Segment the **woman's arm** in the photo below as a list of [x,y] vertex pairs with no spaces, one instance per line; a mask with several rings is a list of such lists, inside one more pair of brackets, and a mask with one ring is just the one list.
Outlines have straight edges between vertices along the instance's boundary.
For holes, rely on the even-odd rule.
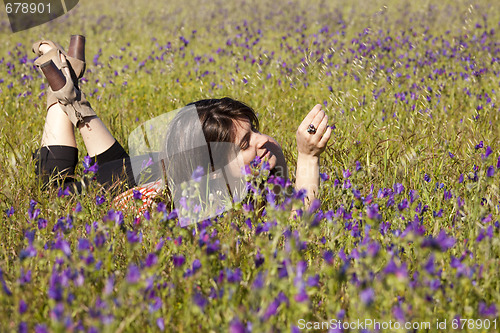
[[[305,205],[307,210],[316,197],[319,187],[319,167],[320,155],[325,149],[331,134],[331,129],[328,125],[328,117],[322,109],[322,105],[318,104],[313,108],[301,123],[296,133],[298,154],[297,163],[295,188],[298,190],[303,189],[307,190]],[[315,134],[308,132],[308,128],[312,124],[316,130]]]

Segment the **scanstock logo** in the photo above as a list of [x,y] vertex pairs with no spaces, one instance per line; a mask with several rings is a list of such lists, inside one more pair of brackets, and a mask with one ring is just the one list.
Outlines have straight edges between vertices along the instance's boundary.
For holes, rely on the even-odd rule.
[[72,9],[78,4],[79,0],[4,0],[5,10],[9,19],[11,28],[14,33],[34,27],[48,22],[65,14]]

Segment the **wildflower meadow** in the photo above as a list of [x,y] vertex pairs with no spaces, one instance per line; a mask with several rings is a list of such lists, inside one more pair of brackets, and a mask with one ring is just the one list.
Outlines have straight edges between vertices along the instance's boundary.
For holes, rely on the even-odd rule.
[[[496,0],[349,1],[177,0],[156,2],[133,0],[83,0],[69,13],[41,26],[12,34],[5,14],[0,15],[0,306],[0,332],[485,332],[500,331],[500,10]],[[112,194],[102,191],[92,178],[98,166],[90,165],[81,137],[76,132],[80,159],[76,177],[86,185],[80,195],[61,187],[43,188],[35,175],[34,151],[39,147],[45,116],[46,80],[33,66],[32,42],[44,38],[66,45],[71,34],[85,35],[87,68],[81,87],[95,110],[126,149],[128,135],[143,122],[199,99],[228,96],[247,103],[257,111],[262,132],[273,136],[282,145],[290,173],[290,181],[270,176],[264,165],[253,169],[248,200],[213,218],[181,228],[176,212],[160,201],[140,215],[114,207]],[[298,125],[315,104],[323,104],[334,132],[321,159],[320,199],[304,210],[304,192],[293,189],[297,156],[295,137]]]

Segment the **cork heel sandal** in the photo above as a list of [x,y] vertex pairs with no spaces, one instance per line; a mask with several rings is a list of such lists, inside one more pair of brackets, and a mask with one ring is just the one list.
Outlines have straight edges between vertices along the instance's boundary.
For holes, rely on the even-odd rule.
[[68,116],[73,125],[77,127],[84,122],[85,117],[97,116],[85,97],[85,95],[74,82],[66,57],[61,53],[59,49],[52,49],[39,58],[35,60],[35,64],[48,80],[49,84],[47,109],[58,102],[62,109]]

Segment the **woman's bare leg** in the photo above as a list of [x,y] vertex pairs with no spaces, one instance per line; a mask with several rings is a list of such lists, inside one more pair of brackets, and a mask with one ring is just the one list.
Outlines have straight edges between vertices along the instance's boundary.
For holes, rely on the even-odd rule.
[[[57,145],[76,147],[76,142],[74,132],[73,125],[66,114],[58,104],[54,104],[48,110],[44,132],[42,139],[42,146]],[[85,123],[78,126],[79,131],[82,136],[85,145],[89,156],[93,157],[104,152],[112,146],[116,140],[98,116],[84,117]],[[48,44],[40,44],[40,51],[44,54],[52,49]],[[69,68],[63,68],[69,78]],[[61,54],[61,61],[65,60],[64,55]]]
[[47,114],[42,137],[41,146],[45,146],[60,145],[64,146],[77,147],[74,132],[74,128],[68,117],[58,104],[54,104],[47,110]]
[[102,153],[111,147],[115,143],[115,139],[106,126],[101,120],[98,116],[93,116],[84,118],[85,122],[84,124],[80,124],[78,128],[82,137],[87,150],[88,155],[92,157]]
[[[42,137],[41,146],[61,145],[64,146],[77,147],[76,143],[73,125],[58,103],[48,107],[47,114]],[[42,44],[40,47],[40,51],[44,54],[52,49],[48,44]]]

